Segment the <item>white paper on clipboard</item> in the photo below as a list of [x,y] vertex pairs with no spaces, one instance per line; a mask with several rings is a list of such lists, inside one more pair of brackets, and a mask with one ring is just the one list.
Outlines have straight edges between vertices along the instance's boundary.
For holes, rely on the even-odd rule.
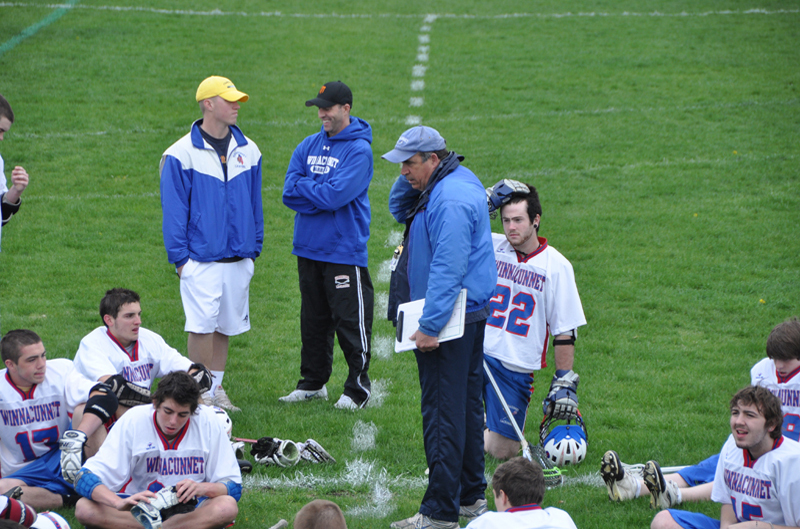
[[[425,299],[405,303],[398,306],[398,319],[396,333],[395,352],[414,350],[416,343],[409,338],[419,329],[419,319],[422,315]],[[459,338],[464,335],[467,298],[467,289],[462,289],[457,297],[452,316],[439,334],[438,341],[443,342]]]

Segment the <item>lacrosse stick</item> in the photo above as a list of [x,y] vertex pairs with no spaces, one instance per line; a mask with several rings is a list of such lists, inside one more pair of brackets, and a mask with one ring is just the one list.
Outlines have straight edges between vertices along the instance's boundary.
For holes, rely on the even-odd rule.
[[283,529],[287,527],[288,527],[288,523],[285,519],[281,519],[280,521],[271,527],[269,528],[272,529]]
[[492,374],[484,359],[483,364],[484,370],[489,379],[492,386],[521,444],[522,450],[522,455],[526,460],[537,462],[541,467],[545,476],[545,482],[548,487],[554,487],[563,484],[563,478],[559,469],[547,458],[543,447],[538,445],[531,448],[515,419]]

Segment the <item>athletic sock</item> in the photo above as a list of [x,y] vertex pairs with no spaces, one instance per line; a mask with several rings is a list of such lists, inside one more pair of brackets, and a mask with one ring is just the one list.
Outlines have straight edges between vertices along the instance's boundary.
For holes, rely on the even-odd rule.
[[210,370],[213,377],[213,384],[210,392],[212,396],[215,394],[217,387],[221,386],[224,374],[224,371],[216,371]]

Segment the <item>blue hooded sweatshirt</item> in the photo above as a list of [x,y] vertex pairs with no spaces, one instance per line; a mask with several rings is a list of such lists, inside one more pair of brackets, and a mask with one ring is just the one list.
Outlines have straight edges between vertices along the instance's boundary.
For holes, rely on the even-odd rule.
[[368,263],[367,245],[371,215],[368,190],[373,174],[373,158],[371,150],[372,133],[370,125],[364,120],[351,116],[349,125],[330,139],[322,128],[320,132],[304,139],[294,151],[287,171],[283,193],[283,203],[296,212],[292,253],[297,256],[319,261],[367,267]]

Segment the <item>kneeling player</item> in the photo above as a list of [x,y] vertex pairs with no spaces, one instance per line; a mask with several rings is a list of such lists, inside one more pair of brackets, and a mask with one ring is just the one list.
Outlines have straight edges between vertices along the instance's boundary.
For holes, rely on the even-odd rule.
[[211,409],[197,404],[201,389],[187,372],[176,371],[164,377],[153,395],[153,405],[134,407],[117,421],[97,455],[86,461],[77,478],[75,488],[83,497],[76,505],[76,517],[83,525],[107,529],[147,527],[159,527],[164,517],[164,528],[181,525],[195,529],[223,528],[233,522],[238,512],[237,503],[241,496],[241,474],[225,432]]
[[[564,256],[548,244],[547,239],[538,236],[542,210],[536,188],[513,180],[504,180],[487,190],[491,212],[499,208],[505,235],[492,234],[498,273],[497,291],[490,305],[491,312],[487,320],[484,344],[485,360],[495,379],[519,426],[523,431],[533,383],[533,372],[546,366],[546,355],[550,333],[555,337],[553,342],[556,370],[549,393],[543,403],[544,413],[558,419],[573,419],[577,414],[578,399],[576,394],[579,378],[573,370],[576,329],[586,323],[571,264]],[[513,427],[486,376],[484,391],[487,427],[484,434],[485,450],[496,458],[506,459],[519,454],[520,443]]]
[[[72,486],[62,478],[58,445],[59,436],[70,428],[70,414],[87,399],[92,383],[77,373],[69,359],[47,360],[45,348],[40,337],[31,330],[14,330],[7,333],[0,342],[1,357],[7,369],[0,371],[0,459],[2,464],[0,486],[0,493],[19,486],[24,494],[25,502],[37,509],[50,509],[73,505],[78,498]],[[83,436],[89,440],[88,447],[99,446],[105,431],[99,426],[117,409],[114,395],[89,398],[85,412],[77,427]]]

